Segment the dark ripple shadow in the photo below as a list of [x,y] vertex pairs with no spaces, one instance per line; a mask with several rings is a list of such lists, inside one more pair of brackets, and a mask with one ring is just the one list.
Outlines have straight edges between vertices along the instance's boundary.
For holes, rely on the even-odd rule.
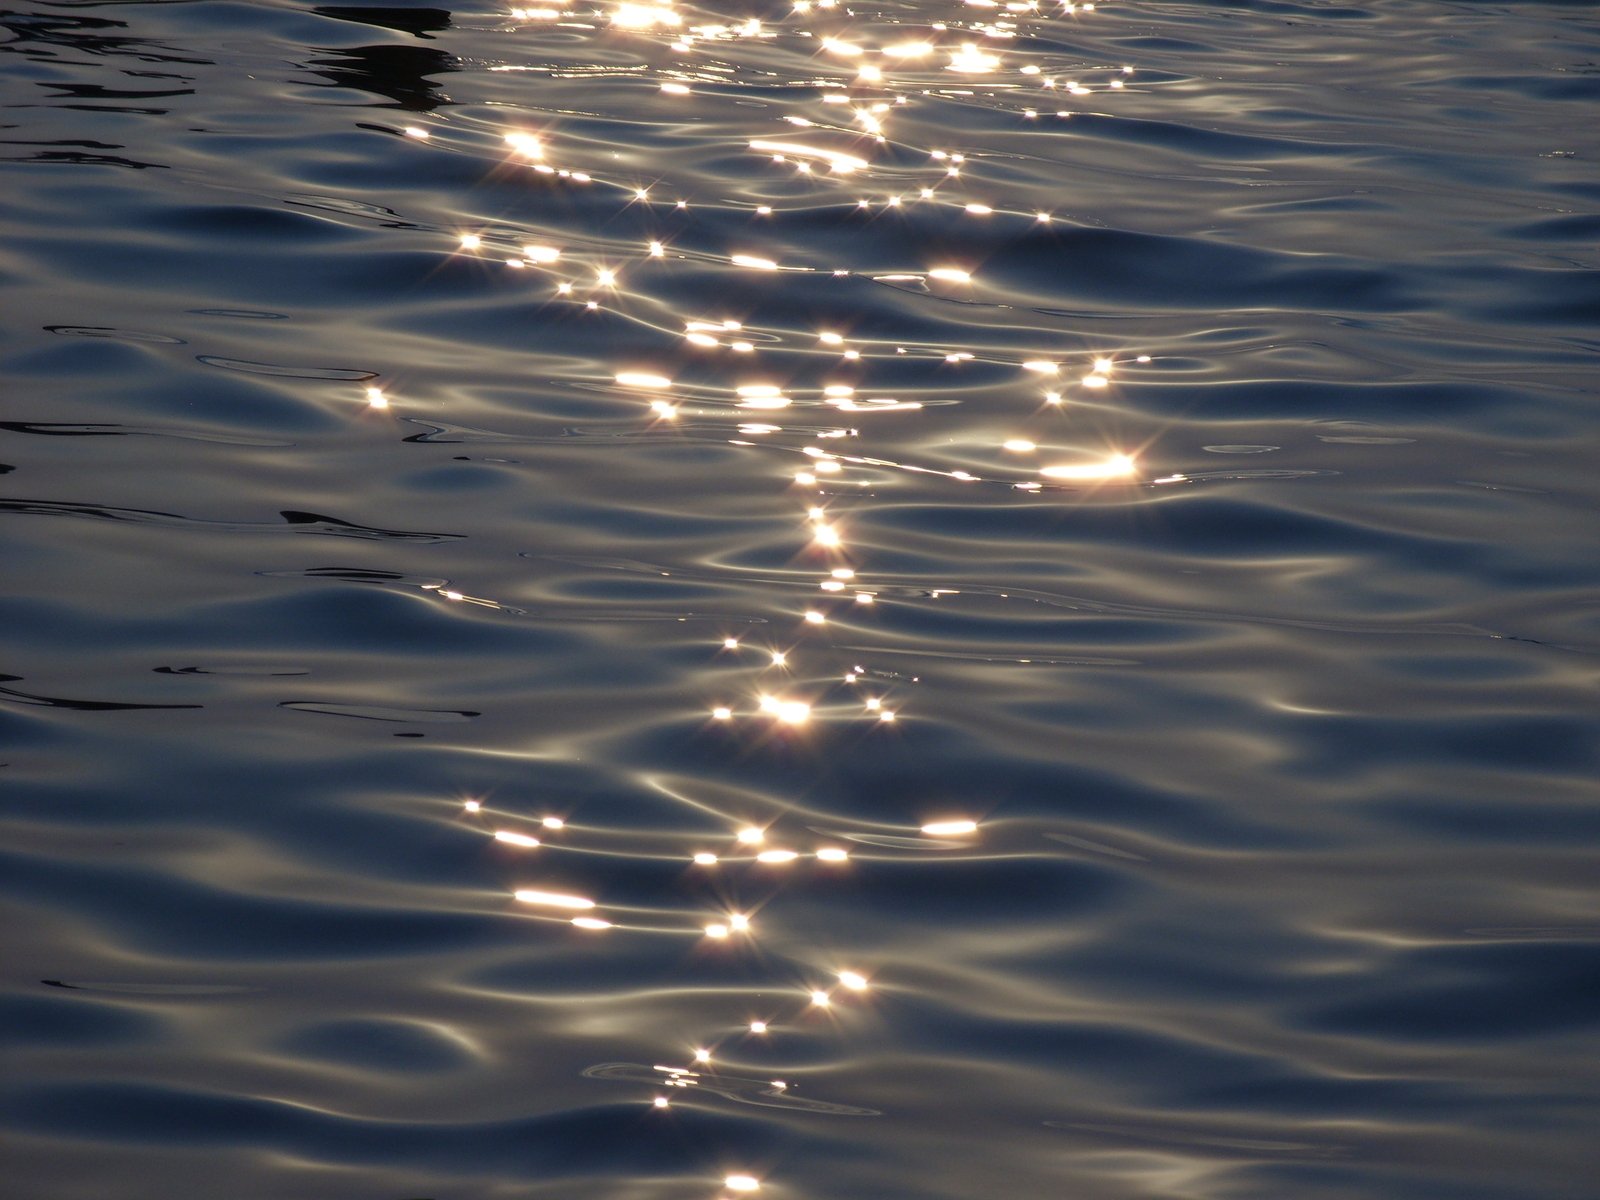
[[118,1083],[13,1088],[0,1104],[0,1119],[12,1130],[124,1144],[253,1148],[290,1154],[315,1162],[395,1166],[453,1172],[469,1177],[512,1172],[600,1178],[622,1171],[652,1175],[710,1173],[730,1143],[755,1156],[771,1155],[781,1140],[771,1128],[703,1111],[671,1123],[653,1120],[634,1106],[586,1106],[555,1114],[498,1121],[431,1122],[372,1120],[265,1098],[245,1098],[192,1090]]
[[1575,1034],[1600,1027],[1600,945],[1535,942],[1497,945],[1424,947],[1408,952],[1390,967],[1389,978],[1352,989],[1358,994],[1305,1012],[1298,1023],[1315,1031],[1408,1043],[1468,1043]]
[[165,512],[59,501],[19,500],[0,500],[0,511],[29,515],[74,517],[105,521],[209,530],[233,533],[258,532],[292,532],[376,540],[436,542],[465,537],[461,534],[415,532],[367,526],[319,514],[295,510],[282,511],[283,525],[211,521]]
[[479,914],[314,902],[240,892],[193,882],[154,869],[123,866],[97,866],[4,854],[7,895],[84,917],[133,945],[189,957],[238,961],[269,959],[280,963],[335,958],[375,958],[436,953],[449,946],[464,948],[496,943],[508,936],[506,918],[496,913]]

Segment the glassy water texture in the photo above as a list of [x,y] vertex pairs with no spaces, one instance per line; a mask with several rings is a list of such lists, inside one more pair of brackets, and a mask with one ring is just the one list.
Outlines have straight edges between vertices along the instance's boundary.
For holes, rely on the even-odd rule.
[[28,3],[0,17],[4,513],[3,846],[6,1196],[29,1200],[529,1198],[859,1200],[1594,1197],[1599,1015],[1595,440],[1600,26],[1588,4],[1280,2],[589,4],[454,8],[204,3]]

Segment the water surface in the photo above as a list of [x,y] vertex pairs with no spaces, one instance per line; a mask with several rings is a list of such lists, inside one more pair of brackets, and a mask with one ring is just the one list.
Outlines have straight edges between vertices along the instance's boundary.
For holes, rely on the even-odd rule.
[[3,629],[4,1129],[9,1196],[57,1200],[510,1198],[867,1200],[1593,1197],[1600,1016],[1595,445],[1600,23],[1585,4],[1256,2],[633,4],[472,7],[32,2],[0,16]]

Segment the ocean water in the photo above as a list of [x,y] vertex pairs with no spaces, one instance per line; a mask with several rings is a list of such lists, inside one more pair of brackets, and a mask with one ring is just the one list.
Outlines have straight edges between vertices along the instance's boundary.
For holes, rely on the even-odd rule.
[[0,630],[0,929],[4,1200],[990,1200],[1582,1200],[1600,1195],[1600,535],[1600,175],[1600,17],[1590,3],[1111,0],[1097,6],[913,0],[471,7],[24,0],[0,17]]

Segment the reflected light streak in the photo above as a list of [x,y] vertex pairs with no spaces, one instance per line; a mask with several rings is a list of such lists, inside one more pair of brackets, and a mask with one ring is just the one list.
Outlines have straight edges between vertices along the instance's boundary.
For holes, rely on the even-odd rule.
[[672,380],[657,374],[642,372],[624,372],[615,375],[615,382],[622,386],[655,389],[665,389],[672,387]]
[[749,148],[761,152],[805,158],[812,158],[827,162],[838,173],[845,174],[865,168],[869,165],[867,161],[857,156],[828,148],[798,143],[757,139],[749,142]]
[[724,1186],[731,1191],[752,1192],[760,1189],[760,1181],[753,1176],[742,1174],[728,1175],[724,1180]]
[[572,918],[571,924],[580,928],[592,930],[601,930],[613,928],[613,923],[600,918],[584,916]]
[[766,864],[782,864],[795,861],[799,856],[796,851],[780,849],[762,851],[756,857],[758,862]]
[[928,273],[930,278],[948,282],[963,283],[970,283],[972,278],[969,272],[958,268],[949,267],[932,268]]
[[669,7],[631,3],[622,3],[611,13],[611,23],[622,28],[637,29],[649,29],[658,25],[675,26],[681,24],[681,17]]
[[498,830],[493,835],[495,841],[526,848],[537,848],[540,844],[538,839],[530,836],[510,831]]
[[524,903],[574,909],[589,909],[595,907],[595,901],[575,895],[530,889],[523,889],[515,891],[514,898],[518,901]]
[[975,44],[967,43],[962,46],[958,52],[951,54],[947,69],[963,73],[986,73],[996,70],[1000,64],[1000,57],[980,51]]
[[842,862],[847,861],[849,856],[847,851],[841,848],[825,847],[816,851],[817,859],[828,862]]
[[856,972],[847,970],[839,972],[838,976],[842,984],[851,990],[860,991],[866,990],[869,986],[868,979]]
[[1133,459],[1125,454],[1117,454],[1100,463],[1058,465],[1041,468],[1040,474],[1053,478],[1076,480],[1101,480],[1127,477],[1135,473],[1136,465]]
[[954,819],[929,823],[922,826],[920,832],[926,835],[935,836],[946,836],[970,834],[975,832],[978,827],[975,821],[968,819]]

